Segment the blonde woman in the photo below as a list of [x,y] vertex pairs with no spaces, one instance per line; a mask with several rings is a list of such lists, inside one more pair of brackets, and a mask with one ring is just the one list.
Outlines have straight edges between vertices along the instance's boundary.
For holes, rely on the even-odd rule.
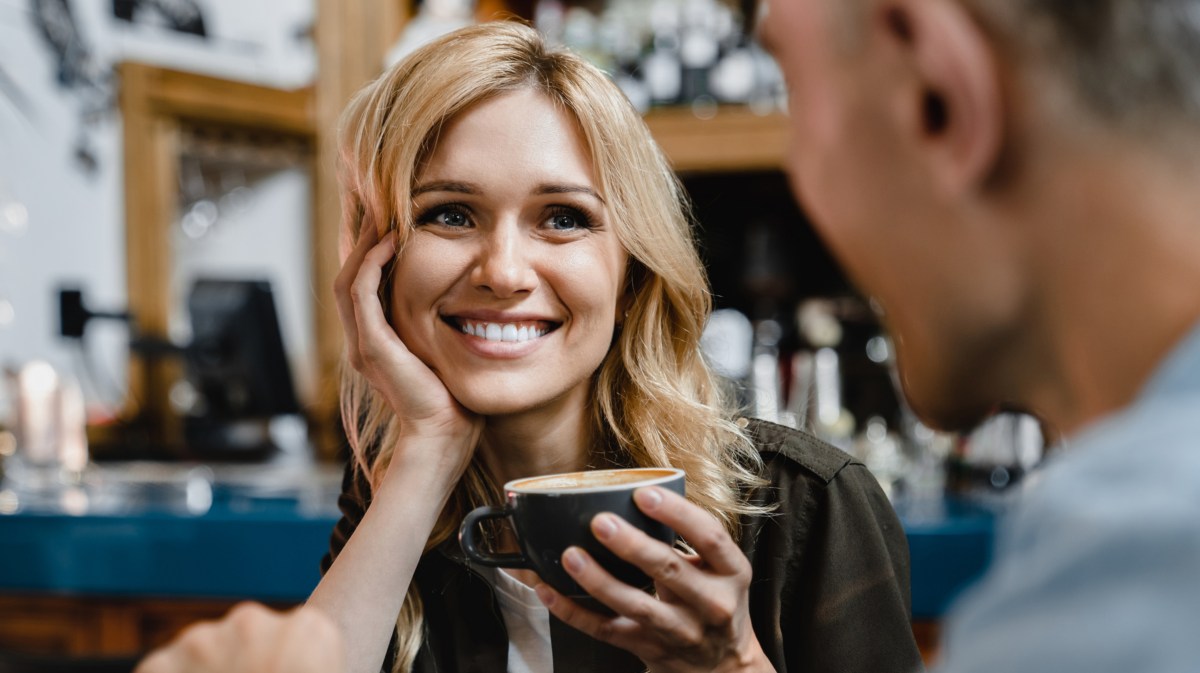
[[[344,265],[335,287],[351,365],[343,384],[343,417],[353,453],[325,575],[309,602],[331,616],[344,636],[349,671],[772,671],[911,671],[920,664],[909,626],[908,554],[903,531],[870,474],[847,456],[798,432],[734,416],[698,348],[711,304],[680,187],[636,112],[603,74],[571,54],[546,49],[533,29],[514,23],[495,23],[459,30],[415,52],[356,95],[343,117]],[[453,533],[471,507],[502,501],[501,484],[518,477],[604,467],[676,466],[686,471],[688,500],[650,488],[637,493],[640,508],[674,527],[691,546],[687,553],[641,539],[618,518],[601,515],[592,524],[598,538],[656,579],[655,596],[618,583],[576,549],[562,559],[578,582],[615,611],[615,617],[589,612],[539,583],[528,571],[489,570],[465,563]]]

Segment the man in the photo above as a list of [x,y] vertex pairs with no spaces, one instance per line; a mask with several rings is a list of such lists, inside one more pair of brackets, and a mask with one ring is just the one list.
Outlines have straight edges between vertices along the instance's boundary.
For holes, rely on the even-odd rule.
[[993,569],[952,618],[941,660],[948,671],[1195,671],[1200,664],[1200,242],[1200,0],[768,0],[760,30],[788,79],[793,135],[788,167],[793,187],[820,233],[860,288],[876,299],[896,343],[903,390],[922,419],[944,428],[967,429],[1001,406],[1034,412],[1064,437],[1063,448],[1025,490],[1000,535]]
[[[948,628],[942,663],[947,671],[1194,671],[1200,658],[1200,416],[1200,5],[1186,0],[764,0],[761,31],[788,78],[793,135],[788,168],[794,189],[824,238],[862,290],[876,299],[896,343],[905,394],[924,420],[946,428],[968,428],[1001,406],[1033,411],[1065,437],[1064,447],[1029,486],[1002,531],[992,572],[964,602]],[[277,625],[295,617],[262,615]]]

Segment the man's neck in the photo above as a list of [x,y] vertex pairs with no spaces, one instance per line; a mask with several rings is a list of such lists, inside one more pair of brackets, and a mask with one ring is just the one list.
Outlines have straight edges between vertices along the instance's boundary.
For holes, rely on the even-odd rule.
[[1077,152],[1072,161],[1050,166],[1041,183],[1036,212],[1025,211],[1026,222],[1036,227],[1030,255],[1036,262],[1038,302],[1032,324],[1036,332],[1027,380],[1030,405],[1059,430],[1069,434],[1133,401],[1162,360],[1200,318],[1200,189],[1200,167],[1123,146],[1091,147],[1086,155]]

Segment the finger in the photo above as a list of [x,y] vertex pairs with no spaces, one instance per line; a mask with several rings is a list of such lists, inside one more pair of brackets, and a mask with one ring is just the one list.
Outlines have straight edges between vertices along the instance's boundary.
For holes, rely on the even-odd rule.
[[341,287],[348,289],[357,273],[358,268],[371,248],[379,242],[380,238],[375,227],[364,222],[359,232],[353,248],[344,261],[337,279]]
[[656,653],[646,651],[655,645],[654,641],[648,637],[643,626],[630,618],[622,616],[605,616],[586,609],[544,584],[539,584],[535,589],[539,598],[551,613],[561,621],[599,641],[605,642],[629,651],[642,658],[655,658]]
[[634,499],[640,510],[648,516],[669,526],[691,546],[710,568],[719,574],[742,576],[748,575],[750,571],[749,563],[722,524],[708,512],[676,493],[662,488],[652,486],[636,489]]
[[[673,591],[670,587],[663,583],[656,584],[656,594],[660,600],[670,603],[677,603],[684,602],[684,599]],[[681,554],[681,558],[697,569],[703,567],[703,561],[700,557],[693,554]]]
[[179,661],[174,648],[167,647],[155,651],[143,659],[135,669],[133,673],[178,673],[185,670],[183,663]]
[[223,621],[240,629],[251,629],[262,623],[276,613],[260,603],[249,601],[242,601],[237,604],[228,612]]
[[690,642],[701,636],[703,629],[696,619],[691,619],[674,605],[659,600],[642,590],[631,586],[615,578],[582,549],[572,546],[563,554],[563,565],[572,577],[587,593],[619,614],[676,642]]
[[[714,576],[702,568],[703,562],[700,557],[685,555],[679,551],[662,543],[615,515],[605,512],[596,516],[591,523],[594,536],[619,557],[635,565],[652,578],[661,589],[659,605],[680,605],[706,623],[717,625],[728,623],[737,609],[741,595],[746,589],[741,582],[726,576]],[[614,609],[625,614],[630,614],[614,605]]]
[[223,645],[220,632],[222,622],[204,621],[188,627],[169,647],[174,653],[178,668],[175,670],[194,671],[214,671],[223,669],[222,660],[228,648]]
[[358,367],[357,354],[353,351],[358,341],[358,327],[354,319],[353,304],[351,297],[351,289],[366,255],[377,242],[375,226],[366,226],[365,222],[360,231],[356,245],[344,262],[335,280],[334,287],[335,303],[345,335],[345,342],[351,350],[351,364]]
[[386,318],[378,294],[383,275],[383,269],[394,259],[396,251],[394,234],[389,234],[367,252],[353,285],[351,295],[355,318],[355,322],[359,329],[359,348],[365,351],[371,347],[372,342],[367,341],[367,337],[383,334],[395,334]]

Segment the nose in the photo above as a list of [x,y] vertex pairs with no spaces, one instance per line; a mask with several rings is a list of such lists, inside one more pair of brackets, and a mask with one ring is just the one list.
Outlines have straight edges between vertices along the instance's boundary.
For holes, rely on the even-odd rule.
[[505,223],[497,226],[483,238],[477,261],[471,273],[471,282],[477,288],[489,291],[497,297],[506,298],[522,293],[532,292],[538,285],[538,275],[531,262],[532,243],[515,223]]

